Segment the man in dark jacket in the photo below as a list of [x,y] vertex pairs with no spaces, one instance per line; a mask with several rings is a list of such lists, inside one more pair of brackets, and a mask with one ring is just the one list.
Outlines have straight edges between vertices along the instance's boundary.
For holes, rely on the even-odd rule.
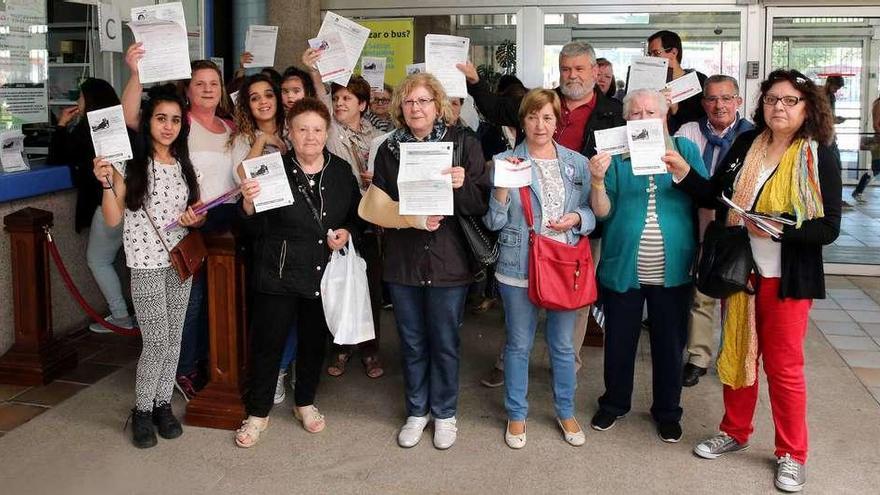
[[[673,31],[662,30],[651,35],[647,40],[648,45],[647,52],[649,56],[665,58],[669,63],[667,82],[677,79],[694,70],[690,69],[684,69],[681,65],[683,53],[682,41],[679,35]],[[686,123],[696,121],[706,117],[706,112],[703,107],[701,94],[696,94],[687,99],[670,105],[667,124],[670,134],[676,133],[679,128]],[[707,76],[699,71],[695,71],[701,86],[705,87]]]
[[[554,139],[559,144],[589,157],[596,155],[594,131],[626,125],[622,115],[622,103],[610,98],[595,88],[598,69],[595,52],[590,43],[574,41],[563,46],[559,56],[560,85],[555,89],[561,100],[562,120],[557,124]],[[475,104],[486,120],[500,126],[511,126],[518,129],[517,143],[523,139],[518,113],[523,97],[505,97],[491,92],[486,82],[481,80],[473,64],[458,64],[459,69],[464,73],[468,84],[468,92],[474,98]],[[601,343],[601,328],[591,316],[590,306],[578,310],[573,337],[573,344],[576,360],[576,370],[581,368],[580,348],[583,344],[589,323],[591,334],[596,334]],[[504,382],[499,361],[482,383],[487,386],[499,386]],[[599,263],[598,243],[592,243],[594,262]],[[598,230],[589,237],[593,238],[598,235]]]
[[[607,97],[599,91],[594,91],[598,69],[594,50],[590,44],[577,41],[564,45],[559,56],[560,85],[556,89],[562,104],[562,121],[558,124],[554,138],[559,144],[590,157],[596,154],[594,131],[620,126],[626,124],[622,116],[622,106],[620,102]],[[476,105],[487,121],[504,126],[520,127],[518,112],[522,97],[503,97],[491,92],[488,84],[480,79],[474,66],[470,63],[457,66],[464,73],[468,83],[468,92],[474,99]]]

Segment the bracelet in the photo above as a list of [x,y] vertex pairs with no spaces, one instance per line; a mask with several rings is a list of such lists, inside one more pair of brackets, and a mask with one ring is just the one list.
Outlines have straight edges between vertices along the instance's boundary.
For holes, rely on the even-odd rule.
[[102,189],[105,190],[112,190],[113,188],[113,186],[102,186]]
[[596,188],[599,189],[605,189],[605,186],[604,182],[599,182],[591,181],[591,186]]

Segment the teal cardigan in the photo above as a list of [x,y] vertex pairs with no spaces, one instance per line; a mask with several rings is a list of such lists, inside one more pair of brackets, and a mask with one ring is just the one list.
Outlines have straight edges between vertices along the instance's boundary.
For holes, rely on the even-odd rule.
[[[618,155],[613,157],[604,180],[611,207],[607,216],[598,218],[603,222],[602,247],[598,271],[598,278],[601,285],[615,292],[623,292],[639,288],[637,269],[638,247],[646,220],[648,197],[648,176],[636,176],[632,174],[632,168],[628,155]],[[657,215],[662,234],[665,259],[665,287],[674,287],[691,282],[690,270],[697,246],[694,222],[695,206],[689,195],[673,186],[672,174],[654,174]],[[677,150],[691,167],[703,177],[707,175],[698,146],[686,138],[676,137],[674,141]]]

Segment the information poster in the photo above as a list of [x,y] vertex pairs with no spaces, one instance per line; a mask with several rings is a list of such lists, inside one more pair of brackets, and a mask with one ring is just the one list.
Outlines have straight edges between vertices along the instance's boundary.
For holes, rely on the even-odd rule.
[[381,19],[359,20],[358,23],[370,29],[370,34],[362,53],[362,57],[378,57],[386,59],[385,74],[385,82],[395,87],[407,74],[406,67],[413,63],[413,44],[414,26],[412,17],[403,19]]
[[20,128],[22,124],[48,122],[47,90],[48,54],[46,47],[46,29],[38,29],[46,26],[46,13],[45,2],[38,2],[31,0],[0,0],[0,26],[5,27],[0,37],[0,79],[0,129]]

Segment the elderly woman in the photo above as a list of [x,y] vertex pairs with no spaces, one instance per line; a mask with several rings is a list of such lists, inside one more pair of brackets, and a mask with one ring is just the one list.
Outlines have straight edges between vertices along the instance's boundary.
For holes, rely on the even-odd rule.
[[[717,434],[694,447],[695,454],[710,459],[747,448],[758,395],[757,358],[763,358],[775,428],[777,467],[775,486],[783,491],[800,491],[804,485],[808,442],[803,349],[812,299],[825,297],[822,246],[832,243],[839,234],[841,207],[841,181],[839,159],[833,149],[833,113],[820,88],[802,74],[793,70],[776,70],[761,85],[760,105],[754,115],[755,129],[739,136],[709,182],[691,171],[682,162],[669,163],[669,169],[680,183],[679,187],[693,195],[704,206],[716,208],[716,220],[728,226],[746,226],[757,270],[752,279],[757,292],[752,296],[742,292],[727,298],[724,308],[723,342],[718,365],[726,411]],[[717,197],[722,193],[746,210],[787,217],[793,225],[776,224],[782,234],[774,238],[719,203]],[[736,342],[751,342],[741,353]]]
[[[682,436],[680,399],[682,384],[682,354],[687,338],[688,316],[692,291],[690,270],[696,251],[693,201],[687,194],[673,187],[672,174],[634,175],[629,155],[610,156],[601,152],[591,159],[592,188],[591,204],[598,219],[604,222],[601,259],[597,274],[605,306],[606,338],[604,352],[604,372],[605,392],[599,399],[599,409],[590,422],[594,429],[604,432],[630,411],[635,358],[640,334],[642,308],[646,303],[650,322],[650,340],[653,375],[653,404],[650,410],[660,437],[665,442],[678,442]],[[668,108],[664,95],[654,90],[635,90],[624,98],[624,119],[629,120],[660,119],[665,127]],[[697,175],[706,176],[699,148],[686,138],[670,138],[667,131],[664,163],[683,163],[691,167]]]
[[360,197],[360,191],[347,163],[324,149],[331,118],[325,106],[314,98],[304,98],[294,104],[288,114],[289,137],[294,147],[284,158],[285,169],[295,200],[291,205],[255,214],[254,201],[260,194],[260,183],[251,179],[242,181],[242,209],[247,218],[246,227],[253,235],[255,247],[250,278],[254,292],[251,327],[249,392],[244,402],[248,416],[234,436],[239,447],[253,447],[267,426],[284,345],[290,328],[296,323],[298,338],[294,414],[308,432],[317,433],[324,429],[325,421],[314,402],[329,333],[320,296],[320,282],[331,251],[344,248],[350,236],[358,236],[361,229],[356,210]]
[[[412,447],[418,443],[431,415],[434,419],[434,446],[440,450],[452,447],[457,435],[456,418],[458,393],[459,351],[459,330],[468,287],[473,281],[469,247],[456,217],[462,215],[483,215],[488,207],[488,178],[480,144],[472,134],[447,125],[451,114],[447,97],[439,81],[429,73],[412,74],[404,79],[393,95],[392,113],[398,128],[378,149],[373,182],[362,201],[359,212],[368,221],[385,227],[385,258],[392,261],[383,267],[384,281],[388,284],[400,336],[405,388],[407,419],[398,436],[399,446]],[[419,142],[453,142],[453,163],[443,172],[451,176],[454,216],[412,216],[399,214],[398,177],[402,144]]]
[[[534,207],[533,224],[540,227],[540,234],[568,244],[576,244],[595,227],[595,219],[589,207],[589,188],[585,187],[590,178],[585,157],[554,142],[553,137],[561,112],[559,97],[553,90],[536,89],[529,92],[522,101],[519,113],[521,124],[525,132],[525,141],[512,150],[494,156],[516,163],[530,161],[532,179],[530,187]],[[528,297],[529,229],[519,195],[505,187],[495,186],[484,221],[489,228],[501,232],[499,239],[499,258],[495,273],[504,307],[507,338],[504,352],[506,397],[505,402],[508,418],[505,440],[509,447],[516,449],[525,447],[529,356],[532,350],[540,308],[532,303]],[[557,421],[567,442],[575,446],[584,445],[585,436],[574,416],[574,401],[576,382],[574,350],[572,342],[576,311],[547,311],[546,337],[552,367],[553,393]]]

